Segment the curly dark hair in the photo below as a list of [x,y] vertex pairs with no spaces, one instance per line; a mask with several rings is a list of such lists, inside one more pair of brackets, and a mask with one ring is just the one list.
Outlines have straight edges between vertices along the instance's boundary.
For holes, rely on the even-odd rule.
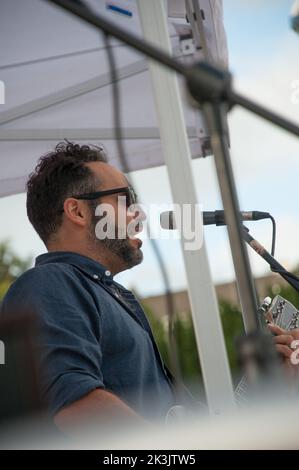
[[62,210],[65,199],[73,195],[98,190],[100,181],[84,163],[96,161],[107,162],[107,158],[106,153],[103,147],[76,144],[66,140],[57,144],[54,151],[48,153],[40,157],[37,165],[34,170],[29,176],[27,183],[27,214],[30,221],[36,231],[46,245],[52,235],[56,233],[62,222],[63,211]]

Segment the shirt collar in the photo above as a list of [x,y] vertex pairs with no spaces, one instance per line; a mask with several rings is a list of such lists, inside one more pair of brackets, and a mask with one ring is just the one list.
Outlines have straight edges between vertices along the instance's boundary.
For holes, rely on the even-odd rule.
[[98,280],[104,279],[109,280],[113,280],[113,276],[109,270],[104,266],[98,262],[86,256],[73,252],[58,251],[54,252],[49,252],[38,256],[35,261],[35,266],[39,266],[44,264],[53,263],[61,263],[70,264],[79,268],[80,268],[90,275],[93,279]]

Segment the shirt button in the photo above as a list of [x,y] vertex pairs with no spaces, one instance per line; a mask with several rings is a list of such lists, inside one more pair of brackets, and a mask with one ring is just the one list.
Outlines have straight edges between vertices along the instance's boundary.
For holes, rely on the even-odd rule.
[[99,279],[99,276],[96,274],[94,274],[93,277],[95,280]]
[[106,270],[105,273],[106,276],[110,276],[111,274],[112,273],[108,270]]

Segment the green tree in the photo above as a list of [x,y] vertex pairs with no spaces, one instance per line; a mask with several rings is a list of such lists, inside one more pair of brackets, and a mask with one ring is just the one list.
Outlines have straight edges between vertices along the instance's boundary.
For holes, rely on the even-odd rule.
[[143,308],[145,312],[151,326],[154,336],[159,348],[159,350],[164,361],[169,366],[169,356],[168,341],[167,324],[163,323],[163,319],[158,319],[153,313],[149,307],[143,304]]
[[[202,389],[202,377],[196,342],[192,319],[191,315],[182,317],[177,315],[175,323],[175,337],[176,337],[180,367],[185,384],[194,392],[196,393]],[[238,363],[235,348],[235,339],[244,333],[242,316],[238,307],[228,302],[220,300],[219,305],[226,346],[230,365],[233,376],[238,376]],[[165,320],[157,318],[147,307],[144,307],[160,351],[164,361],[169,365],[169,357],[167,323]]]
[[0,243],[0,300],[3,298],[9,287],[26,269],[28,269],[31,264],[31,258],[25,258],[23,259],[16,254],[13,250],[9,241],[5,240]]
[[235,305],[223,300],[219,300],[219,305],[224,336],[226,345],[227,352],[231,370],[234,376],[238,369],[238,362],[235,348],[235,344],[236,338],[244,334],[244,329],[242,316],[239,308]]
[[275,288],[275,292],[274,293],[270,286],[269,289],[269,295],[272,299],[273,298],[278,294],[290,302],[298,309],[299,309],[299,292],[295,290],[292,286],[288,285],[283,285]]

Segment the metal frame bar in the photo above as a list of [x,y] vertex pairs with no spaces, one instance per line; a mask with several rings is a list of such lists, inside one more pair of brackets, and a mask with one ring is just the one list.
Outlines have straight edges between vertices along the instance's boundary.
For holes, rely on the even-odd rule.
[[[115,140],[115,133],[113,128],[96,128],[80,129],[73,128],[51,129],[2,129],[0,128],[0,141],[33,141],[56,140],[62,139],[66,137],[70,139],[91,140]],[[133,127],[129,128],[123,128],[122,130],[124,138],[129,140],[134,139],[147,140],[156,139],[160,139],[160,132],[159,128],[151,127]],[[198,138],[197,130],[193,127],[187,127],[187,133],[189,138]]]
[[[186,271],[193,322],[200,358],[202,372],[209,409],[213,415],[235,406],[231,377],[215,291],[211,277],[205,244],[201,249],[193,251],[184,250],[182,241],[183,254]],[[174,73],[149,60],[149,69],[151,74],[163,149],[174,202],[180,204],[188,203],[195,207],[197,200],[192,173],[190,149],[185,129],[185,124],[177,77]],[[144,36],[150,43],[158,45],[170,53],[170,44],[168,35],[166,15],[161,0],[138,0],[139,14]]]

